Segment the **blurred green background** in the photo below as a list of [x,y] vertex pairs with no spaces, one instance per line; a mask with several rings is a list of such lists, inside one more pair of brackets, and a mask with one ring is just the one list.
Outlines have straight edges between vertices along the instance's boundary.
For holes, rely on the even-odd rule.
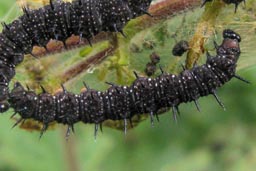
[[[12,129],[11,128],[15,121],[9,119],[10,114],[2,114],[0,120],[0,171],[26,171],[30,170],[39,171],[53,171],[58,170],[77,171],[75,170],[83,171],[90,170],[94,171],[103,170],[132,170],[136,171],[143,170],[181,171],[253,171],[256,167],[256,97],[255,78],[256,67],[254,66],[256,53],[252,54],[249,47],[241,56],[242,62],[237,66],[245,66],[237,72],[252,82],[252,84],[248,85],[234,79],[221,88],[218,93],[225,105],[227,110],[223,111],[218,105],[213,97],[205,97],[200,99],[201,113],[198,112],[193,104],[181,104],[180,109],[182,114],[177,124],[173,122],[171,112],[160,116],[160,123],[156,123],[154,128],[152,128],[148,119],[132,130],[128,131],[127,135],[120,131],[108,128],[104,128],[103,133],[100,132],[95,142],[93,134],[94,126],[80,123],[76,125],[76,134],[71,136],[67,143],[65,139],[65,130],[64,126],[56,126],[56,130],[49,130],[40,141],[38,132],[29,132],[18,128]],[[2,1],[0,3],[0,17],[1,21],[10,21],[18,16],[19,10],[14,0]],[[248,55],[250,54],[250,60],[246,60]],[[167,52],[171,49],[163,49]],[[252,37],[256,39],[255,33]]]

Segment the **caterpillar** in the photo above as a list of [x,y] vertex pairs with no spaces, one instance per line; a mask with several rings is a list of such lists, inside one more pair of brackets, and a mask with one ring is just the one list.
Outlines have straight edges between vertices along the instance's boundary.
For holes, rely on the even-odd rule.
[[50,0],[50,4],[35,10],[31,10],[25,7],[23,8],[24,14],[9,24],[3,23],[3,30],[0,34],[0,100],[1,112],[7,111],[9,107],[5,100],[7,99],[9,90],[8,87],[10,80],[15,76],[15,67],[22,62],[25,54],[32,54],[32,50],[35,45],[46,48],[47,43],[52,39],[64,42],[62,43],[66,46],[65,41],[72,35],[77,35],[88,40],[89,44],[91,44],[90,39],[95,35],[102,31],[119,32],[125,36],[122,30],[128,21],[144,14],[150,15],[147,11],[152,0],[75,0],[71,2],[66,2],[58,1],[54,2]]
[[50,122],[55,122],[69,126],[67,127],[67,137],[73,129],[74,131],[74,124],[78,122],[89,123],[95,124],[95,136],[103,121],[108,120],[123,120],[125,133],[127,123],[133,116],[148,113],[150,117],[151,124],[153,124],[155,117],[158,119],[158,112],[162,109],[172,109],[174,119],[176,119],[178,111],[179,104],[194,101],[199,111],[198,98],[212,94],[220,105],[224,108],[223,104],[216,94],[216,89],[222,86],[233,78],[239,79],[249,84],[249,82],[236,74],[236,67],[240,54],[240,49],[239,44],[241,41],[241,36],[230,29],[223,30],[223,40],[220,46],[215,43],[217,55],[212,57],[208,52],[206,63],[200,66],[194,66],[191,70],[185,69],[178,75],[170,74],[162,71],[162,74],[154,78],[148,78],[140,76],[135,72],[136,80],[129,86],[121,86],[109,83],[110,88],[103,92],[92,89],[85,84],[86,90],[78,94],[74,94],[66,90],[62,84],[63,91],[53,95],[49,93],[42,86],[42,92],[38,94],[31,90],[26,90],[19,82],[15,83],[14,87],[9,94],[8,101],[14,110],[14,115],[20,115],[20,119],[16,122],[14,126],[27,119],[33,119],[42,123],[43,127],[40,136],[40,138],[47,129]]
[[[245,2],[247,1],[243,0],[223,0],[224,3],[229,4],[234,4],[235,6],[235,13],[237,11],[238,5],[242,2],[246,3]],[[211,2],[213,0],[203,0],[201,7],[203,7],[207,2]]]

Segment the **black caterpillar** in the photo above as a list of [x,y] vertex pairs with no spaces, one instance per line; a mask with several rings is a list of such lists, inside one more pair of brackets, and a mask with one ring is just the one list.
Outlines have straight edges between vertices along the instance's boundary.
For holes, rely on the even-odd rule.
[[81,40],[83,38],[87,39],[90,44],[90,39],[95,35],[102,31],[120,32],[124,35],[122,30],[128,21],[143,14],[151,15],[147,11],[152,0],[75,0],[72,2],[64,2],[60,1],[54,2],[50,0],[50,4],[36,10],[30,10],[27,8],[23,7],[24,14],[9,24],[2,23],[3,27],[3,31],[0,34],[0,99],[1,105],[0,112],[3,112],[9,109],[8,103],[5,102],[8,96],[8,87],[10,80],[15,76],[15,67],[22,62],[25,54],[31,54],[34,45],[45,47],[45,48],[50,39],[62,41],[65,47],[65,40],[72,35],[79,35]]
[[127,122],[135,115],[139,115],[147,112],[150,116],[152,124],[160,109],[172,108],[174,118],[175,120],[179,104],[194,101],[198,109],[197,99],[202,96],[213,95],[221,106],[224,107],[216,94],[216,89],[222,86],[227,82],[234,77],[248,83],[249,82],[235,74],[236,70],[236,64],[240,55],[240,50],[239,43],[241,40],[240,36],[232,30],[226,29],[223,33],[224,40],[220,46],[216,45],[217,55],[214,57],[207,53],[207,63],[201,66],[196,66],[190,70],[185,70],[178,75],[169,74],[162,71],[162,74],[155,78],[147,78],[138,76],[135,71],[136,80],[129,86],[120,86],[109,83],[112,86],[104,92],[91,89],[85,84],[87,90],[77,95],[67,91],[62,85],[63,91],[53,95],[49,94],[42,86],[42,93],[38,94],[30,90],[25,90],[21,83],[16,83],[13,90],[9,93],[9,102],[15,113],[20,115],[21,117],[15,125],[27,119],[31,118],[44,124],[41,135],[47,130],[49,123],[54,122],[68,125],[67,136],[73,128],[74,124],[80,121],[84,123],[95,123],[95,136],[102,122],[106,120],[124,120],[126,130]]
[[[235,6],[235,13],[237,11],[238,5],[242,2],[246,3],[245,2],[245,0],[223,0],[223,2],[225,2],[227,4],[234,4]],[[203,0],[201,7],[202,6],[203,7],[207,2],[211,2],[213,0]]]

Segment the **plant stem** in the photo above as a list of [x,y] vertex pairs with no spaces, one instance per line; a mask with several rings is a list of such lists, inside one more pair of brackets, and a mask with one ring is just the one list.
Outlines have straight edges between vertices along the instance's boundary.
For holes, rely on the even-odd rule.
[[190,49],[188,53],[187,54],[186,64],[186,68],[192,68],[197,62],[200,57],[204,52],[204,44],[205,42],[208,38],[209,37],[214,34],[215,30],[215,24],[218,17],[224,5],[222,1],[218,0],[216,0],[211,3],[208,3],[205,8],[205,10],[201,17],[199,22],[196,27],[194,36],[192,38],[189,43],[190,45]]

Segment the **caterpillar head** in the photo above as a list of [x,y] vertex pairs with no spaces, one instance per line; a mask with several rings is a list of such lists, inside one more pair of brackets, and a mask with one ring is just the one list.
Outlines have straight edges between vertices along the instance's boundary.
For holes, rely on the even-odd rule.
[[239,42],[241,42],[241,38],[240,35],[232,30],[228,29],[227,29],[223,31],[223,38],[224,38],[222,43],[221,46],[218,47],[217,52],[220,55],[224,56],[228,59],[231,60],[236,63],[240,55],[240,49]]
[[36,113],[37,99],[38,99],[36,94],[32,91],[29,91],[25,90],[23,86],[18,82],[16,83],[15,84],[13,90],[10,92],[8,100],[15,112],[19,113],[22,118],[30,118]]
[[217,51],[217,55],[216,57],[212,57],[208,54],[207,64],[209,64],[213,66],[215,66],[224,71],[225,71],[231,75],[234,75],[237,61],[239,58],[240,54],[240,50],[239,43],[241,40],[241,39],[240,35],[233,31],[229,29],[227,29],[223,31],[223,38],[224,38],[221,45],[219,47],[215,42],[215,44]]
[[239,42],[241,42],[241,38],[239,34],[230,29],[225,29],[223,32],[223,38],[226,39],[226,38],[236,40]]

